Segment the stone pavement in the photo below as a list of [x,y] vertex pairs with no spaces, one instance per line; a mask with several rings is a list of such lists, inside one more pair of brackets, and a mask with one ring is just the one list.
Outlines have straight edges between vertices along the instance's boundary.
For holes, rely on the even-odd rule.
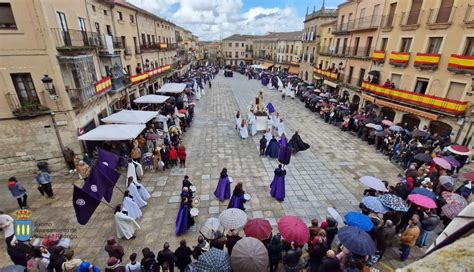
[[[153,195],[143,210],[143,217],[137,221],[141,226],[136,239],[119,241],[125,248],[127,256],[133,252],[141,253],[142,247],[148,247],[156,253],[166,241],[170,242],[172,250],[176,248],[181,239],[186,239],[191,247],[196,244],[200,224],[208,217],[218,217],[219,213],[226,209],[228,202],[220,203],[213,195],[221,169],[225,166],[235,182],[243,182],[245,190],[251,194],[252,199],[246,206],[249,217],[265,217],[275,226],[279,217],[289,214],[300,216],[308,222],[313,218],[325,219],[327,207],[335,207],[343,216],[347,211],[356,210],[364,188],[358,183],[358,178],[364,175],[374,175],[394,183],[399,169],[371,147],[353,136],[323,122],[318,115],[307,110],[301,102],[287,98],[284,102],[276,90],[265,90],[265,102],[272,102],[284,120],[288,138],[298,129],[303,140],[311,145],[310,150],[296,154],[287,169],[287,198],[281,204],[269,196],[269,185],[278,161],[258,156],[258,141],[262,134],[242,141],[234,127],[234,116],[237,109],[246,114],[246,109],[261,88],[259,81],[247,79],[234,72],[234,78],[225,78],[220,74],[213,82],[213,88],[206,91],[206,95],[197,103],[195,119],[183,138],[188,154],[187,169],[176,168],[162,172],[147,172],[142,182]],[[73,237],[72,244],[78,257],[84,258],[102,267],[106,263],[107,255],[103,248],[107,237],[115,234],[113,209],[101,204],[86,227],[77,224],[71,202],[72,192],[72,183],[81,184],[75,177],[56,177],[53,186],[56,196],[54,200],[43,199],[36,190],[32,178],[21,179],[29,190],[29,200],[36,236],[57,228]],[[176,237],[174,233],[176,215],[179,207],[181,182],[184,175],[188,175],[197,188],[201,201],[195,227],[182,236]],[[2,200],[0,210],[11,213],[16,209],[16,201],[10,197],[6,186],[0,186]],[[381,264],[385,271],[404,265],[396,260],[385,261]],[[10,262],[4,249],[5,245],[0,243],[0,267]],[[121,203],[121,192],[115,189],[112,206]],[[396,257],[395,249],[386,253],[387,260]],[[123,191],[126,180],[122,177],[118,184]],[[420,255],[414,250],[414,256]]]

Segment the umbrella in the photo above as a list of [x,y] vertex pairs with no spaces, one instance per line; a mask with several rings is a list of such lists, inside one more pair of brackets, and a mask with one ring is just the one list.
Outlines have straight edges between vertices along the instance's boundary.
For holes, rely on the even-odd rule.
[[471,154],[471,152],[469,148],[465,146],[459,145],[452,145],[448,147],[447,150],[454,154],[466,156]]
[[345,222],[348,225],[357,227],[365,231],[370,231],[374,226],[371,220],[368,216],[363,214],[359,212],[349,212],[344,216]]
[[404,130],[402,127],[395,125],[393,125],[389,127],[389,130],[397,132],[400,132]]
[[418,205],[425,208],[436,208],[437,206],[433,199],[430,198],[424,195],[418,194],[410,194],[408,197],[409,200]]
[[431,162],[433,159],[430,154],[426,153],[419,153],[414,156],[414,159],[422,162]]
[[457,203],[464,206],[464,207],[468,205],[468,201],[463,197],[460,195],[459,194],[445,191],[445,192],[442,193],[442,197],[445,199],[448,204]]
[[460,167],[460,162],[458,161],[454,158],[450,156],[446,156],[448,157],[441,157],[448,162],[453,166],[456,167]]
[[396,211],[400,211],[404,212],[408,211],[408,206],[405,201],[401,198],[393,194],[385,194],[380,196],[379,197],[380,202],[381,201],[383,205]]
[[375,133],[376,138],[377,137],[381,137],[385,136],[385,131],[379,131]]
[[430,198],[430,199],[435,200],[437,199],[437,196],[431,191],[425,188],[417,188],[419,187],[415,188],[409,193],[412,194],[416,194],[423,195]]
[[451,204],[447,204],[443,205],[441,209],[446,217],[451,218],[449,219],[454,219],[466,206],[461,205],[458,203],[449,203]]
[[335,219],[338,223],[338,224],[342,226],[344,223],[342,216],[339,213],[336,209],[332,207],[328,207],[327,210],[328,214]]
[[363,198],[362,199],[362,203],[369,209],[377,213],[385,213],[389,211],[389,209],[384,206],[377,197],[373,196],[367,196]]
[[463,176],[467,179],[471,181],[474,181],[474,172],[467,172],[469,173],[465,173]]
[[429,132],[428,134],[427,132],[420,130],[417,129],[413,131],[412,134],[413,137],[425,137],[429,136]]
[[382,122],[381,123],[387,126],[393,126],[394,124],[392,121],[388,120],[382,120]]
[[219,232],[223,233],[223,229],[218,219],[214,218],[209,218],[204,222],[202,223],[200,231],[201,235],[202,235],[206,238],[211,240],[216,238],[215,235],[217,231],[221,231]]
[[370,188],[383,192],[387,192],[388,190],[385,185],[382,181],[374,177],[370,176],[364,176],[360,178],[359,181]]
[[454,185],[454,180],[451,176],[443,175],[439,177],[439,183],[442,185],[449,184]]
[[451,170],[451,164],[446,160],[442,158],[436,157],[434,158],[433,159],[434,163],[443,168],[447,170]]
[[304,245],[309,240],[310,236],[309,230],[304,221],[299,218],[295,216],[284,216],[279,219],[278,224],[278,229],[284,240],[288,242],[295,242],[299,245]]
[[244,232],[247,237],[253,237],[260,240],[265,240],[269,238],[272,232],[272,227],[269,221],[265,219],[260,218],[256,218],[254,219],[250,219],[244,227]]
[[181,109],[177,112],[182,113],[188,113],[188,110],[185,109]]
[[269,259],[268,252],[264,244],[259,240],[252,237],[244,237],[238,241],[235,245],[232,250],[231,259],[232,269],[235,271],[258,272],[263,271],[267,271],[269,266]]
[[332,98],[328,101],[335,103],[337,102],[337,99]]
[[384,128],[380,125],[374,125],[373,127],[375,130],[382,131],[383,129]]
[[353,253],[363,256],[373,255],[377,251],[375,243],[368,233],[356,227],[350,226],[346,226],[339,229],[338,234],[338,238],[343,245],[349,250]]
[[372,123],[368,123],[364,126],[371,128],[372,128],[376,125]]
[[224,228],[229,229],[238,229],[244,226],[247,222],[247,214],[243,211],[239,209],[235,208],[230,208],[225,210],[220,214],[219,219],[220,223]]
[[196,271],[231,271],[231,267],[229,255],[223,251],[216,248],[211,248],[208,252],[203,253],[195,264],[196,264]]

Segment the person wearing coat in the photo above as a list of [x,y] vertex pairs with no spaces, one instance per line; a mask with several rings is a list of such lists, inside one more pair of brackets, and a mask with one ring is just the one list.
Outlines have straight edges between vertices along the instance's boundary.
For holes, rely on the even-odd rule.
[[173,146],[171,146],[169,153],[169,155],[172,167],[173,166],[177,166],[178,154],[176,148]]
[[187,247],[185,239],[180,241],[180,245],[175,251],[176,261],[176,265],[181,272],[184,272],[187,266],[192,262],[191,258],[192,252],[191,248]]
[[120,239],[124,237],[127,239],[134,239],[136,230],[140,228],[136,221],[127,215],[122,210],[122,209],[121,205],[118,205],[115,210],[115,216],[114,214],[117,237]]
[[38,171],[35,179],[37,183],[39,191],[41,187],[42,192],[46,193],[47,197],[53,199],[54,199],[54,196],[52,188],[52,177],[45,171],[40,171],[42,170]]
[[173,272],[174,270],[175,260],[176,256],[175,255],[169,248],[170,247],[168,242],[165,242],[162,250],[158,252],[157,259],[158,265],[162,267],[164,269],[165,264],[167,263],[168,268],[170,272]]
[[291,242],[291,247],[287,252],[283,259],[283,263],[285,268],[285,271],[298,271],[298,266],[302,255],[302,251],[300,247],[297,246],[295,242]]
[[268,253],[270,261],[270,272],[276,272],[278,268],[279,262],[283,259],[282,254],[283,246],[281,242],[281,238],[280,234],[276,234],[278,235],[273,236],[270,243],[267,246]]
[[20,209],[24,209],[28,208],[27,201],[27,192],[23,184],[17,181],[16,177],[10,177],[8,181],[8,188],[10,191],[12,195],[17,201],[20,208]]
[[120,261],[120,260],[115,257],[110,257],[107,262],[107,264],[105,267],[105,272],[126,272],[125,267]]
[[419,247],[423,247],[427,245],[427,243],[430,233],[438,226],[440,222],[440,218],[434,211],[430,210],[427,215],[421,222],[421,234],[417,243],[418,248]]
[[321,266],[320,264],[318,272],[340,272],[341,270],[340,263],[336,256],[335,252],[331,250],[328,250],[326,254],[326,256],[321,262]]
[[227,208],[237,208],[242,210],[245,211],[244,203],[246,202],[245,198],[244,197],[245,192],[243,189],[243,184],[242,182],[238,182],[233,191],[232,196],[230,200]]
[[180,168],[186,168],[186,166],[185,161],[186,163],[187,154],[185,148],[180,144],[178,148],[177,154],[180,162]]
[[107,239],[107,243],[104,248],[107,253],[109,254],[109,257],[115,257],[121,261],[124,254],[124,249],[118,242],[115,237],[112,236]]
[[418,226],[419,220],[419,219],[418,215],[414,215],[409,221],[408,227],[407,228],[402,234],[400,238],[400,242],[402,247],[402,253],[399,259],[403,262],[407,259],[410,253],[410,251],[411,247],[415,246],[420,234],[420,230]]
[[229,230],[229,232],[226,236],[226,245],[227,251],[230,257],[232,250],[235,245],[242,237],[239,236],[239,234],[238,230]]
[[380,259],[382,258],[386,249],[392,245],[392,240],[396,233],[396,228],[392,221],[388,219],[385,223],[384,220],[381,220],[380,223],[375,232],[375,234],[377,249],[379,252]]

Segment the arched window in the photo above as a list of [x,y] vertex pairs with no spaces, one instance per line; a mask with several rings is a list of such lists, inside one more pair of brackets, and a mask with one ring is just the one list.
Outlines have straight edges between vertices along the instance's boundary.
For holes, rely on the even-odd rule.
[[382,114],[383,114],[383,118],[391,121],[395,121],[394,120],[396,113],[393,109],[387,107],[383,107],[381,110]]
[[440,121],[431,121],[429,125],[430,132],[433,134],[435,133],[442,137],[450,135],[452,131],[452,126],[450,126],[450,125]]
[[411,131],[416,128],[419,128],[420,120],[416,115],[410,114],[404,114],[402,118],[402,123],[403,127]]

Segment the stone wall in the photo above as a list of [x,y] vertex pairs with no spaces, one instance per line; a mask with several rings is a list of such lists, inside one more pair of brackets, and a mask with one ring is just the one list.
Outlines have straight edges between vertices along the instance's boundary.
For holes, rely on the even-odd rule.
[[[12,119],[0,121],[0,178],[3,179],[13,176],[21,176],[32,175],[37,168],[36,165],[38,161],[47,160],[50,170],[54,172],[65,169],[65,163],[60,148],[53,124],[50,114],[25,120]],[[75,126],[69,115],[60,113],[55,115],[62,140],[64,144],[69,146],[77,153],[82,153],[77,137]]]

